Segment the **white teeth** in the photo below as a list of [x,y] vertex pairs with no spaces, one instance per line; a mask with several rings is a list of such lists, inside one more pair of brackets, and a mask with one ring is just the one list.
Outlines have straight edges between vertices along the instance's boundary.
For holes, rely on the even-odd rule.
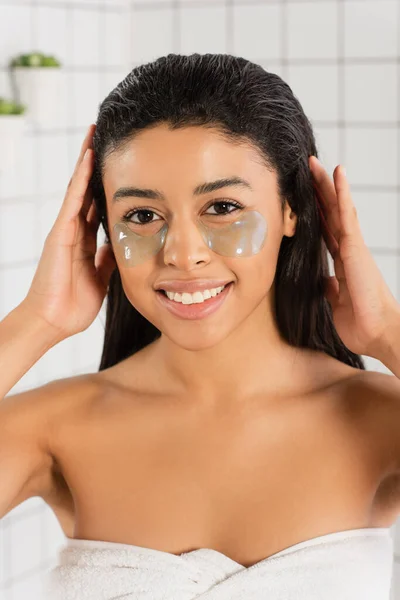
[[210,298],[214,297],[218,294],[223,290],[225,286],[220,286],[220,287],[208,289],[202,291],[197,291],[192,294],[184,292],[181,295],[181,293],[166,291],[166,293],[169,299],[184,304],[201,303]]

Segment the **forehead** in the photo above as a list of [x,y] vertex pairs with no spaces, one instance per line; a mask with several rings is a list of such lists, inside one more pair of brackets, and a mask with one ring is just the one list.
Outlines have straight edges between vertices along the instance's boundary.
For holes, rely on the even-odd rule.
[[217,130],[197,126],[187,127],[171,131],[166,124],[162,124],[140,132],[121,149],[115,152],[107,158],[104,169],[103,183],[106,195],[109,202],[117,188],[134,184],[139,187],[148,187],[160,189],[167,195],[176,194],[178,190],[191,193],[196,184],[226,177],[238,176],[250,180],[255,189],[259,186],[275,187],[275,174],[267,169],[259,152],[249,143],[244,142],[236,143],[225,138]]

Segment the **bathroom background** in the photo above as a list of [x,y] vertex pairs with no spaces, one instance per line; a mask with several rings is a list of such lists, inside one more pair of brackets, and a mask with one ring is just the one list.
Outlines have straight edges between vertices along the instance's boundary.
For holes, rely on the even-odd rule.
[[[45,238],[58,213],[87,128],[96,119],[98,104],[134,66],[172,52],[185,54],[214,52],[241,55],[282,76],[299,98],[314,127],[322,161],[331,174],[337,163],[345,164],[366,241],[392,291],[400,302],[400,97],[400,3],[396,0],[182,0],[178,1],[78,0],[0,0],[0,96],[13,97],[8,63],[15,55],[38,51],[56,56],[62,64],[62,88],[57,119],[46,125],[26,123],[15,165],[0,174],[0,320],[22,301],[32,280]],[[40,600],[43,574],[55,563],[58,549],[64,542],[64,535],[53,513],[41,499],[36,497],[21,504],[0,521],[0,600]],[[101,354],[104,325],[104,307],[90,329],[59,344],[38,361],[9,393],[14,394],[59,378],[97,370]],[[391,600],[400,599],[400,535],[394,525],[391,532],[395,541],[395,551]],[[389,372],[379,361],[366,357],[367,369]]]

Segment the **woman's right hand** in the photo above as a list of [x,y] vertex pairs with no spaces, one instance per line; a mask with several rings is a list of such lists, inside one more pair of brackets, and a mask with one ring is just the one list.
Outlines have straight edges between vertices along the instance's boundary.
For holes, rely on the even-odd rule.
[[99,312],[106,294],[110,277],[117,264],[110,244],[104,244],[96,253],[99,222],[89,184],[93,169],[94,154],[91,145],[96,125],[92,123],[82,145],[80,154],[73,174],[70,180],[60,211],[52,228],[47,236],[39,263],[27,295],[22,303],[27,308],[50,325],[60,340],[67,338],[88,328]]

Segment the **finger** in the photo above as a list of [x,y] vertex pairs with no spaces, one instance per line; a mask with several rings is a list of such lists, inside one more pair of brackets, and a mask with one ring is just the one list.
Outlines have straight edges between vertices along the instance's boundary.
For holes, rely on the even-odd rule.
[[93,173],[94,157],[94,153],[93,149],[90,149],[90,153],[91,155],[90,159],[92,162],[92,169],[90,178],[87,187],[84,197],[83,203],[82,204],[81,213],[84,219],[87,219],[88,213],[92,204],[93,200],[93,194],[91,186],[91,177]]
[[335,257],[334,262],[334,275],[329,277],[329,280],[327,284],[330,296],[333,300],[335,308],[339,304],[347,305],[351,306],[352,302],[351,296],[349,291],[343,263],[338,252]]
[[[92,147],[93,136],[96,128],[96,124],[91,124],[88,129],[85,138],[82,143],[80,153],[72,176],[68,184],[67,189],[67,195],[70,190],[80,169],[86,155],[86,151]],[[92,199],[92,195],[91,191],[89,187],[87,187],[81,208],[82,214],[85,219],[90,206]]]
[[91,207],[93,200],[93,195],[90,183],[90,179],[84,196],[84,197],[81,210],[81,213],[84,219],[87,219],[88,213]]
[[[79,156],[77,161],[72,175],[67,186],[66,197],[68,193],[73,185],[76,178],[81,169],[84,160],[86,155],[86,151],[92,147],[93,136],[96,129],[96,124],[92,123],[89,127],[87,131],[84,139],[82,143]],[[86,213],[90,205],[90,201],[87,207]]]
[[358,217],[356,208],[352,199],[350,191],[350,187],[342,166],[335,170],[334,181],[338,204],[338,209],[341,225],[341,237],[350,237],[355,241],[364,244],[364,241]]
[[86,133],[85,137],[82,143],[79,156],[75,166],[73,174],[71,180],[77,172],[87,149],[92,147],[92,141],[94,133],[96,128],[96,124],[91,124],[88,129]]
[[327,299],[331,306],[333,311],[335,310],[338,304],[339,298],[339,282],[335,276],[324,277],[325,290],[324,291]]
[[101,282],[105,290],[107,290],[109,283],[110,278],[113,272],[117,265],[115,257],[112,248],[111,244],[107,243],[100,247],[96,254],[95,259],[95,265],[99,279]]
[[340,237],[341,225],[336,194],[335,185],[326,171],[318,159],[315,156],[311,156],[309,162],[312,167],[312,175],[318,191],[320,200],[324,210],[329,228],[338,243]]
[[315,188],[316,201],[319,213],[322,226],[322,232],[325,243],[333,259],[334,258],[339,249],[338,243],[329,228],[323,208],[319,199],[319,193],[316,187],[313,182],[314,190]]
[[[339,276],[340,292],[340,297],[342,302],[342,294],[344,298],[357,298],[358,290],[368,287],[376,289],[384,280],[373,257],[364,240],[358,218],[356,209],[352,200],[350,192],[350,187],[342,166],[338,166],[334,174],[334,182],[338,200],[338,208],[342,226],[340,242],[343,276],[344,281],[340,281]],[[348,278],[344,278],[344,262],[352,273]]]
[[97,231],[100,223],[100,219],[99,219],[95,203],[93,200],[92,203],[87,214],[87,221],[90,227],[93,231]]
[[68,188],[62,205],[57,220],[69,222],[73,218],[77,217],[82,208],[85,197],[88,198],[88,187],[92,172],[93,150],[89,149],[88,148],[87,153],[81,163],[77,172]]

